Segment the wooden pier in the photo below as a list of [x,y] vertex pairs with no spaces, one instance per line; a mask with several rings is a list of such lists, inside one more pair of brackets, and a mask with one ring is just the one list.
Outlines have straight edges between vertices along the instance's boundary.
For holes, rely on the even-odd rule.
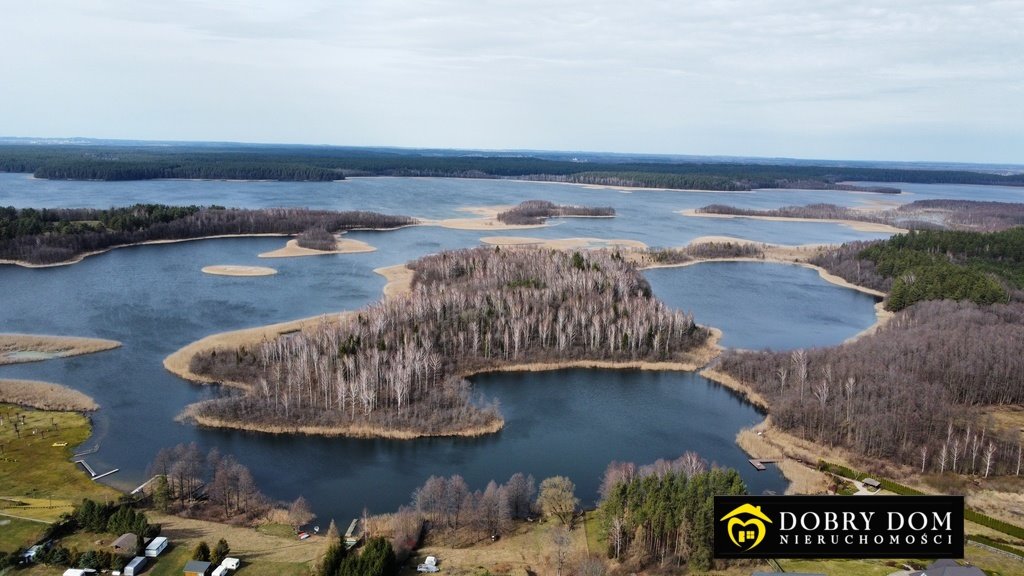
[[780,459],[761,458],[759,459],[752,458],[748,459],[749,463],[758,471],[765,471],[766,469],[764,464],[775,463],[779,462]]

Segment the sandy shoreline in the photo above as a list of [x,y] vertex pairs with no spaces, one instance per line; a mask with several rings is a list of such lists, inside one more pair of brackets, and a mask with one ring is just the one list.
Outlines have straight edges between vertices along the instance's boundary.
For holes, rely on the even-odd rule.
[[622,239],[608,239],[588,237],[577,237],[556,239],[510,236],[488,236],[480,239],[482,243],[504,247],[523,246],[539,247],[558,250],[618,248],[623,249],[647,249],[647,244],[636,240]]
[[[267,325],[213,334],[182,347],[165,358],[163,362],[163,367],[180,378],[196,383],[213,384],[217,383],[246,390],[250,388],[249,383],[218,380],[192,372],[190,368],[191,359],[197,354],[214,349],[256,345],[276,338],[282,334],[298,331],[314,326],[322,322],[336,323],[342,318],[358,314],[358,310],[329,313]],[[397,296],[411,291],[412,272],[404,265],[379,268],[374,271],[385,277],[388,281],[384,288],[385,295]]]
[[504,427],[504,420],[501,418],[489,424],[462,429],[429,433],[406,429],[377,427],[365,424],[359,424],[332,426],[289,426],[257,423],[253,422],[240,423],[197,415],[191,405],[177,419],[181,421],[189,421],[203,427],[241,430],[271,434],[296,434],[334,437],[377,438],[399,440],[409,440],[432,437],[476,437],[496,433]]
[[0,379],[0,403],[7,403],[30,407],[43,410],[83,412],[96,410],[100,407],[92,398],[81,392],[62,385],[46,382],[30,380]]
[[267,267],[253,266],[229,265],[213,265],[204,267],[200,270],[204,273],[214,275],[249,277],[274,275],[278,273],[275,269]]
[[60,358],[95,353],[120,347],[122,344],[118,341],[94,338],[31,334],[15,334],[0,334],[0,365],[47,360],[53,358]]
[[492,230],[513,230],[543,228],[551,225],[547,223],[535,224],[506,224],[497,219],[498,214],[515,207],[515,205],[494,205],[492,206],[466,206],[458,208],[457,211],[475,214],[476,218],[468,218],[428,219],[418,218],[419,224],[425,226],[435,226],[452,229],[481,231]]
[[839,224],[857,231],[898,234],[908,232],[908,230],[880,223],[868,222],[854,220],[811,218],[804,218],[773,216],[716,214],[699,213],[694,209],[686,209],[678,212],[684,216],[691,217],[731,219],[740,218],[769,221],[792,222],[810,222]]
[[377,251],[376,247],[364,242],[352,239],[344,238],[337,238],[337,247],[333,250],[324,250],[312,249],[299,246],[296,239],[289,240],[283,248],[259,254],[258,257],[263,258],[282,258],[340,254],[363,253]]

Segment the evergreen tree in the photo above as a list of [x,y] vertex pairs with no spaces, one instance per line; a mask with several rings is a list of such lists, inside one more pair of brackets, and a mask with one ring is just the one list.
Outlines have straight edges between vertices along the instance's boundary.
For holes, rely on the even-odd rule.
[[205,541],[201,541],[195,548],[192,555],[192,560],[205,561],[210,561],[211,551],[208,545]]

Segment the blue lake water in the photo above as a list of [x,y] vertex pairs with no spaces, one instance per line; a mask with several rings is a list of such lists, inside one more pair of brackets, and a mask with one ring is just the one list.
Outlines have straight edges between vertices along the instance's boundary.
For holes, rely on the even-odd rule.
[[[753,492],[782,491],[786,483],[776,470],[755,473],[733,441],[737,431],[763,418],[748,403],[696,374],[585,370],[481,375],[474,379],[478,391],[500,400],[507,424],[502,432],[485,438],[402,441],[286,437],[196,428],[173,420],[185,405],[223,392],[217,387],[191,385],[164,371],[161,360],[179,347],[209,334],[364,306],[378,299],[385,281],[371,270],[446,249],[475,246],[486,233],[417,226],[390,232],[354,232],[349,235],[378,247],[375,253],[265,260],[256,255],[284,245],[281,238],[222,239],[119,249],[70,266],[36,270],[0,265],[0,331],[105,337],[123,342],[123,348],[94,355],[1,367],[0,377],[57,381],[92,395],[103,408],[94,415],[95,432],[88,444],[100,443],[101,450],[89,458],[95,469],[121,468],[108,481],[129,489],[145,479],[145,467],[159,449],[190,440],[234,455],[251,468],[260,486],[272,497],[289,500],[304,494],[323,519],[354,517],[364,508],[384,512],[408,501],[413,488],[431,474],[463,474],[474,488],[521,470],[541,478],[559,473],[572,477],[584,502],[594,501],[601,473],[612,459],[644,463],[694,450],[713,461],[738,468]],[[717,202],[761,208],[826,201],[851,205],[878,200],[872,195],[778,190],[736,194],[620,191],[512,181],[417,179],[357,179],[336,183],[279,183],[163,181],[114,183],[37,181],[21,174],[0,174],[0,205],[47,207],[107,206],[146,202],[254,207],[285,206],[373,210],[433,218],[466,217],[459,207],[511,204],[528,199],[616,207],[615,219],[565,219],[550,227],[500,233],[550,238],[583,236],[636,239],[653,246],[677,246],[703,235],[724,235],[777,243],[837,242],[880,237],[833,224],[685,218],[678,211]],[[793,266],[761,264],[704,264],[691,267],[648,271],[655,293],[672,305],[693,312],[698,321],[724,329],[726,346],[789,348],[833,344],[855,334],[874,321],[871,298],[827,284],[812,271]],[[199,269],[212,264],[270,265],[280,272],[273,277],[241,278],[205,275]],[[957,190],[951,194],[1007,196],[1006,189]],[[913,199],[950,193],[940,186],[916,190]]]

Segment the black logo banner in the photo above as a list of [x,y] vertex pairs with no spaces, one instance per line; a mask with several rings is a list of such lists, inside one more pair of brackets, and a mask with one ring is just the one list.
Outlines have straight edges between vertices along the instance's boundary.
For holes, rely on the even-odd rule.
[[962,496],[715,496],[714,557],[722,558],[962,558],[964,553],[964,502]]

